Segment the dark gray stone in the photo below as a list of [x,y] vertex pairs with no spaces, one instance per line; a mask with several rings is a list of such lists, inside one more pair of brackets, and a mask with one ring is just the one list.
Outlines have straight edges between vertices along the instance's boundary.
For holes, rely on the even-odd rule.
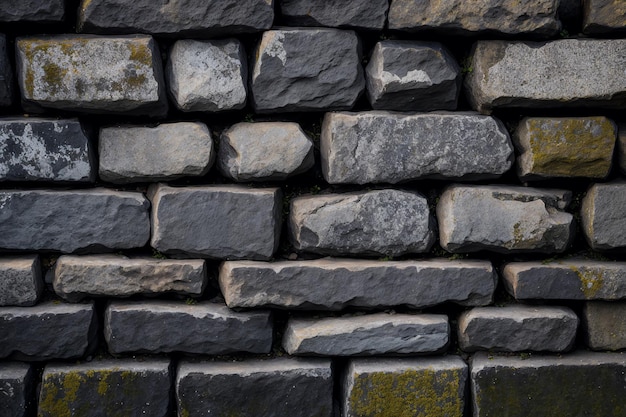
[[346,110],[351,108],[364,90],[365,84],[361,59],[360,42],[355,32],[333,29],[284,29],[265,32],[258,48],[251,81],[254,109],[261,113],[277,112]]
[[586,339],[588,347],[594,350],[621,350],[626,349],[626,301],[592,301],[585,303],[583,311],[583,320]]
[[626,32],[626,6],[622,0],[582,0],[583,6],[583,33],[591,35],[604,35],[611,34],[618,35]]
[[10,417],[24,417],[28,416],[34,401],[32,393],[35,382],[34,377],[34,371],[32,366],[24,363],[14,362],[2,362],[0,365],[0,410],[2,410],[3,416]]
[[65,4],[64,0],[2,0],[0,3],[0,22],[27,22],[52,23],[61,22],[65,15]]
[[[12,104],[13,92],[13,75],[12,70],[6,49],[6,37],[4,34],[0,34],[0,107],[4,106],[8,106]],[[0,10],[0,17],[3,11]],[[0,9],[2,8],[2,4],[0,4]]]
[[626,182],[618,181],[604,184],[600,183],[592,185],[583,199],[580,213],[583,231],[588,244],[595,250],[605,250],[626,247]]
[[13,257],[0,258],[0,306],[29,306],[34,305],[42,294],[44,285],[42,277],[41,265],[38,256],[32,255],[33,256]]
[[349,1],[343,0],[280,0],[280,9],[283,21],[290,26],[320,26],[350,28],[370,30],[382,30],[385,25],[386,17],[389,6],[388,0],[353,0]]
[[626,175],[626,124],[619,124],[618,127],[617,139],[618,151],[618,156],[619,166],[622,173]]

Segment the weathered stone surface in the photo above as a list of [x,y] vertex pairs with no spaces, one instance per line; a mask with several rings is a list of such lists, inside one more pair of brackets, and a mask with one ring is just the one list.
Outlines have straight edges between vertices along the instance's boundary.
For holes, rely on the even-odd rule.
[[516,356],[496,357],[481,353],[475,355],[471,364],[471,382],[474,416],[481,417],[509,416],[514,417],[541,416],[579,416],[586,415],[609,416],[624,416],[623,398],[626,393],[624,382],[626,363],[624,356],[613,353],[594,353],[581,351],[566,355],[552,356],[535,356],[528,358]]
[[374,109],[383,109],[404,111],[411,110],[421,111],[436,110],[456,110],[461,84],[461,77],[460,68],[452,56],[442,44],[434,42],[402,41],[383,41],[377,43],[374,48],[366,70],[366,83],[368,96],[370,103]]
[[583,320],[587,344],[591,349],[598,350],[620,350],[626,348],[626,302],[610,301],[611,302],[597,301],[586,302],[583,311]]
[[390,261],[342,260],[329,258],[311,261],[287,261],[270,263],[247,261],[236,261],[224,262],[220,268],[219,277],[220,286],[228,306],[232,308],[243,307],[270,307],[307,310],[340,310],[347,307],[377,308],[404,305],[416,308],[421,308],[449,301],[462,305],[475,306],[486,305],[491,302],[495,288],[496,274],[491,264],[484,261],[452,261],[444,260],[408,261]]
[[542,43],[535,42],[479,41],[475,44],[470,61],[471,72],[466,77],[467,96],[473,108],[481,112],[491,112],[494,108],[521,107],[543,108],[586,107],[622,108],[626,102],[626,77],[623,72],[626,61],[626,39],[608,40],[578,39],[564,39]]
[[448,34],[464,34],[480,32],[495,32],[508,35],[521,34],[540,36],[553,36],[559,31],[561,26],[557,18],[559,0],[539,0],[531,3],[507,0],[481,0],[469,2],[457,0],[443,2],[422,0],[392,0],[389,12],[389,29],[415,32],[426,30],[444,31]]
[[335,318],[293,318],[289,320],[283,337],[283,347],[289,355],[313,355],[336,356],[401,354],[431,353],[440,351],[447,346],[449,339],[449,328],[447,316],[443,315],[377,314]]
[[416,193],[388,189],[357,193],[299,197],[292,200],[289,219],[290,240],[294,247],[299,250],[331,255],[385,255],[396,256],[408,253],[428,252],[434,242],[434,220],[431,216],[426,198]]
[[583,32],[587,34],[601,34],[622,33],[626,31],[626,4],[621,0],[583,0]]
[[342,415],[346,417],[369,417],[416,416],[439,416],[462,417],[465,404],[465,393],[468,374],[467,366],[459,356],[448,356],[443,358],[377,359],[355,359],[350,361],[343,381],[341,399],[343,410]]
[[571,309],[565,307],[510,305],[503,307],[481,307],[472,309],[461,314],[458,321],[458,336],[459,346],[465,351],[474,351],[481,350],[514,352],[521,351],[543,351],[562,352],[570,349],[574,344],[579,319]]
[[581,209],[581,217],[582,227],[586,240],[593,249],[603,250],[624,247],[626,246],[626,182],[616,182],[600,184],[600,183],[592,185],[583,199]]
[[44,285],[41,274],[41,266],[38,256],[24,256],[22,257],[10,257],[0,258],[0,306],[29,306],[34,305],[42,294]]
[[31,396],[34,383],[34,372],[32,367],[28,364],[16,362],[2,362],[0,365],[0,407],[5,417],[24,417],[28,416],[34,399]]
[[144,258],[137,258],[131,259],[121,256],[113,255],[67,256],[59,257],[55,265],[53,283],[56,294],[69,301],[74,302],[79,301],[86,297],[126,297],[137,294],[148,295],[157,295],[171,292],[192,295],[201,295],[207,283],[207,274],[204,260],[179,260]]
[[273,0],[137,0],[130,2],[123,0],[81,0],[78,19],[78,31],[107,34],[116,33],[149,33],[182,36],[195,36],[208,37],[260,31],[271,28],[274,17]]
[[318,417],[329,417],[333,416],[332,403],[333,380],[330,361],[321,359],[306,359],[279,358],[267,360],[251,360],[239,362],[181,362],[178,367],[176,381],[176,394],[179,416],[202,417],[235,415],[244,417],[263,416]]
[[259,113],[332,110],[349,109],[353,106],[365,87],[359,39],[354,32],[334,29],[287,29],[268,31],[264,33],[257,51],[251,82],[254,107]]
[[24,108],[33,111],[40,111],[44,108],[61,109],[70,111],[162,116],[168,112],[159,49],[152,37],[143,35],[123,36],[57,35],[28,38],[19,38],[16,42],[17,67]]
[[88,137],[77,119],[69,119],[61,120],[37,118],[2,118],[0,122],[0,181],[48,181],[71,182],[92,182],[96,179],[93,164],[93,149]]
[[492,117],[468,113],[441,113],[405,114],[379,111],[356,113],[328,113],[324,119],[321,136],[321,149],[322,169],[326,180],[331,184],[350,183],[362,184],[371,183],[395,183],[423,178],[434,178],[481,179],[498,177],[511,167],[513,158],[513,146],[503,124]]
[[282,180],[309,170],[314,164],[314,149],[312,141],[303,131],[297,123],[283,122],[260,122],[256,123],[239,123],[224,131],[220,138],[217,165],[223,175],[236,181],[259,181]]
[[370,30],[380,30],[384,28],[389,5],[387,0],[353,0],[349,1],[341,0],[280,0],[280,9],[283,20],[290,26],[319,26],[352,28]]
[[180,40],[175,43],[171,49],[166,70],[169,92],[176,106],[183,111],[206,111],[213,112],[243,108],[246,104],[247,92],[247,68],[245,51],[242,44],[235,39],[208,41]]
[[91,417],[104,416],[123,416],[134,417],[147,416],[164,417],[168,415],[171,382],[169,368],[169,360],[155,359],[140,361],[124,359],[120,360],[97,360],[81,364],[54,364],[45,366],[39,397],[38,417],[78,416]]
[[517,160],[519,178],[526,180],[561,177],[570,177],[605,178],[610,172],[616,140],[616,125],[610,120],[604,117],[581,117],[577,118],[526,118],[521,121],[513,137],[513,141],[520,154]]
[[109,304],[105,313],[104,326],[104,333],[110,353],[139,352],[160,353],[169,352],[181,352],[216,355],[238,352],[269,353],[272,345],[272,324],[270,313],[265,311],[255,312],[235,312],[220,304],[204,302],[189,305],[181,302],[169,301],[135,302],[125,301],[116,301]]
[[443,192],[437,205],[437,216],[439,224],[440,245],[446,250],[455,253],[461,253],[487,250],[504,253],[515,252],[525,252],[558,253],[566,250],[574,234],[574,223],[572,214],[562,211],[571,200],[571,192],[562,190],[542,189],[513,186],[468,186],[452,185]]
[[0,343],[0,358],[10,357],[20,360],[44,360],[77,358],[83,356],[96,340],[97,325],[93,303],[87,304],[57,304],[53,302],[45,302],[32,307],[0,307],[0,334],[2,334],[2,343]]
[[256,189],[237,186],[200,186],[176,188],[160,184],[151,190],[152,210],[152,233],[151,246],[164,253],[177,254],[224,259],[254,259],[265,260],[270,258],[278,247],[281,223],[281,191],[276,188]]
[[99,174],[101,179],[107,181],[115,183],[125,183],[143,181],[149,181],[170,180],[186,176],[203,176],[208,172],[212,165],[214,158],[213,141],[209,130],[205,124],[193,122],[164,123],[155,127],[128,126],[122,127],[105,127],[100,130],[99,141]]
[[65,4],[64,0],[3,0],[0,4],[0,22],[31,22],[48,23],[61,22],[65,14]]
[[[13,92],[13,75],[12,70],[6,49],[6,37],[4,34],[0,34],[0,107],[11,105]],[[0,10],[0,15],[2,14],[2,10]]]
[[150,235],[150,222],[148,216],[149,203],[141,193],[116,191],[100,188],[93,189],[64,191],[40,190],[10,190],[0,191],[0,248],[19,250],[48,250],[66,252],[135,248],[144,246]]

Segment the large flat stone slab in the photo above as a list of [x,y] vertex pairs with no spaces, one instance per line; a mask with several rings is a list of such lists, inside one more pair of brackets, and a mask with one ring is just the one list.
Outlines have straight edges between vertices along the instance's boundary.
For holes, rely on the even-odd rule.
[[626,6],[622,0],[585,0],[583,3],[583,33],[592,35],[623,34],[626,30]]
[[599,183],[591,186],[583,199],[580,213],[583,232],[588,243],[595,250],[607,250],[626,247],[626,182],[620,181],[608,183]]
[[621,350],[626,349],[626,302],[622,301],[590,301],[585,304],[582,317],[587,345],[594,350]]
[[35,383],[35,374],[34,369],[31,365],[19,362],[2,362],[0,365],[0,408],[6,417],[25,417],[31,414],[35,403],[33,394],[33,390]]
[[[11,105],[13,100],[13,73],[6,48],[6,37],[4,34],[0,34],[0,107]],[[0,13],[2,13],[1,9]]]
[[0,22],[27,22],[50,23],[57,23],[62,21],[65,15],[65,4],[64,0],[3,0],[0,4]]
[[0,306],[30,306],[35,304],[39,299],[44,289],[44,285],[39,257],[35,255],[30,256],[12,257],[4,257],[0,258],[0,296]]
[[349,1],[341,0],[279,0],[282,20],[290,26],[317,26],[351,28],[369,30],[383,30],[389,5],[388,0],[353,0]]

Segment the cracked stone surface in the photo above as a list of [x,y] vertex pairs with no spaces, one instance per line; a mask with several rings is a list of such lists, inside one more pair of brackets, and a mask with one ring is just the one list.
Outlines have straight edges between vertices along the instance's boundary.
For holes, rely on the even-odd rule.
[[44,288],[40,259],[37,255],[30,255],[28,256],[12,256],[0,258],[0,289],[0,306],[31,306],[36,304],[43,292]]

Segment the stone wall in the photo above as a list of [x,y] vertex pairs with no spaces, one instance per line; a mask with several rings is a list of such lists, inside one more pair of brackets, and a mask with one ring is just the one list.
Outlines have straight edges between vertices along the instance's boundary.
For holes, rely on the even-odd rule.
[[217,416],[345,417],[472,416],[626,416],[626,356],[619,352],[626,348],[626,151],[626,5],[620,0],[461,1],[385,0],[4,0],[0,1],[0,412],[1,416]]

